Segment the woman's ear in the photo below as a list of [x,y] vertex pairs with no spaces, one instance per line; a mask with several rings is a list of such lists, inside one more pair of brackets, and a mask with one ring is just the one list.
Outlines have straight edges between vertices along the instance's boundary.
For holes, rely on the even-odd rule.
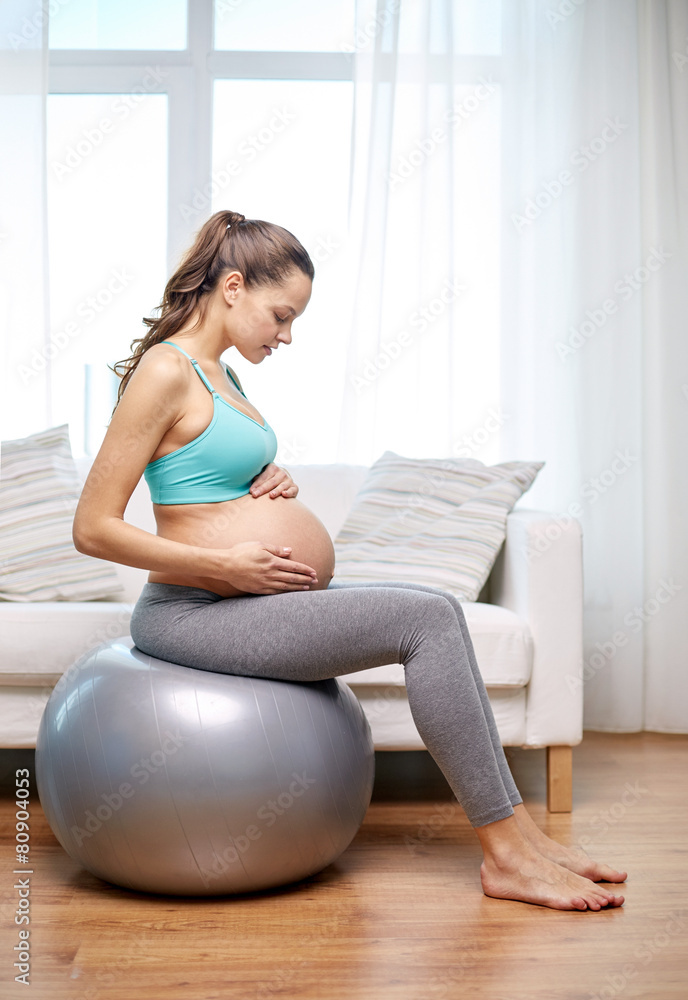
[[222,279],[222,293],[228,305],[233,304],[240,290],[244,285],[243,277],[239,271],[231,271]]

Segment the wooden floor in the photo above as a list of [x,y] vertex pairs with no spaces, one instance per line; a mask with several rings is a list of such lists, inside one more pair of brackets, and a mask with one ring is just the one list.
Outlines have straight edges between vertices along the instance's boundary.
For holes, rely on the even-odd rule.
[[608,912],[560,912],[529,904],[485,898],[479,885],[479,843],[428,753],[378,753],[374,798],[357,837],[344,855],[324,872],[291,888],[240,897],[197,899],[155,897],[119,890],[82,870],[64,852],[52,834],[35,797],[31,814],[31,988],[14,983],[17,891],[14,886],[14,768],[30,762],[30,752],[0,752],[0,777],[12,782],[0,798],[0,847],[3,856],[0,941],[0,996],[92,1000],[181,1000],[297,998],[312,1000],[435,1000],[479,997],[488,1000],[608,1000],[613,997],[687,1000],[688,994],[688,783],[686,779],[687,737],[645,733],[621,736],[589,732],[574,753],[574,814],[545,813],[545,751],[508,751],[516,781],[533,816],[549,834],[567,843],[583,840],[591,854],[629,870],[624,907]]

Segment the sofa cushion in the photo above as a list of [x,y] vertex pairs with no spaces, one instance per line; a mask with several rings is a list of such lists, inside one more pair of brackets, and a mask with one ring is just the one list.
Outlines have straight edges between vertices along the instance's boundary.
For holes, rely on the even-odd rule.
[[44,685],[56,682],[64,671],[84,653],[107,639],[129,635],[129,623],[133,607],[131,603],[103,602],[47,602],[28,604],[0,604],[0,684]]
[[514,461],[488,466],[475,459],[412,459],[387,451],[373,464],[335,541],[337,574],[342,580],[353,583],[392,579],[444,587],[462,600],[477,601],[505,538],[507,514],[531,484],[545,463]]
[[[526,686],[530,680],[533,660],[533,639],[528,624],[513,612],[503,607],[475,602],[461,602],[481,674],[487,688],[520,688]],[[382,683],[404,685],[404,667],[400,664],[390,664],[344,675],[340,678],[350,684],[377,685]]]
[[72,525],[80,491],[80,482],[71,453],[68,425],[64,424],[20,439],[2,442],[0,462],[0,599],[13,602],[82,601],[100,599],[123,590],[111,563],[79,553],[72,543]]

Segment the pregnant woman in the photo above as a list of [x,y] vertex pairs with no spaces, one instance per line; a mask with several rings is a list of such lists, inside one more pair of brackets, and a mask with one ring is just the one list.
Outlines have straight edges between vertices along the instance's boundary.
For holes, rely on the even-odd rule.
[[[250,404],[235,373],[220,358],[231,347],[254,366],[291,341],[291,327],[309,303],[314,269],[307,252],[291,233],[277,225],[221,210],[205,223],[166,287],[158,317],[144,320],[149,329],[130,357],[114,366],[121,379],[117,403],[103,442],[84,487],[74,520],[74,543],[80,552],[151,571],[131,618],[131,637],[142,652],[192,668],[292,681],[316,681],[388,663],[403,663],[410,708],[418,731],[464,809],[482,845],[481,881],[485,894],[563,909],[594,910],[621,905],[624,899],[598,883],[624,881],[627,875],[549,839],[530,818],[510,774],[459,601],[441,589],[392,581],[361,585],[336,582],[333,544],[322,522],[297,499],[298,488],[287,471],[274,464],[278,441],[266,417]],[[156,536],[123,521],[126,505],[142,474],[150,487],[157,527]]]

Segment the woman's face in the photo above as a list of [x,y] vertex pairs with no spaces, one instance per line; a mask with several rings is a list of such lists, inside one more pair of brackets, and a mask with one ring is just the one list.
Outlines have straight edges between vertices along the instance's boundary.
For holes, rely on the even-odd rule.
[[226,301],[231,305],[227,317],[227,331],[230,343],[249,361],[257,365],[274,350],[291,342],[291,326],[295,318],[303,313],[310,299],[312,288],[311,279],[298,269],[281,285],[264,286],[247,289],[240,274],[234,271],[224,279],[223,286]]

